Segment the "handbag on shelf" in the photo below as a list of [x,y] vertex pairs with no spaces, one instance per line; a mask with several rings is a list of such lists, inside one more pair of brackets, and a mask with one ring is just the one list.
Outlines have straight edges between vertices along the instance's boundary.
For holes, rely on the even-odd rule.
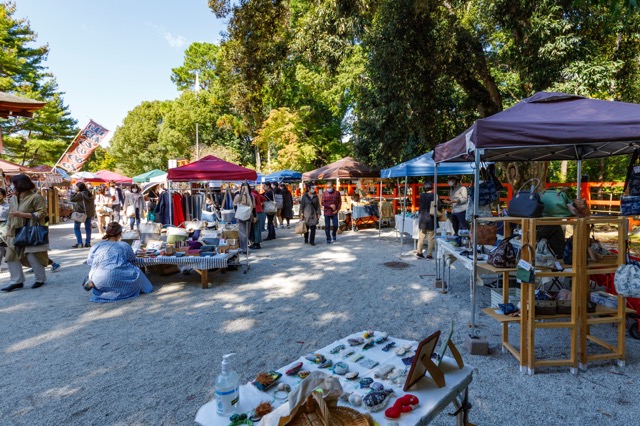
[[572,203],[566,192],[560,189],[547,189],[542,193],[541,201],[544,205],[543,214],[544,217],[570,217],[574,215],[567,206]]
[[586,199],[574,199],[572,202],[567,204],[567,207],[574,216],[582,218],[587,217],[591,215],[590,209]]
[[563,262],[567,265],[572,265],[573,255],[573,236],[567,239],[564,247],[563,254]]
[[625,185],[623,191],[626,196],[640,196],[640,149],[636,149],[632,155],[632,157],[628,167],[627,174],[625,181]]
[[[246,221],[250,219],[251,217],[252,211],[252,207],[241,204],[238,204],[237,207],[236,211],[234,212],[235,216],[235,219]],[[224,219],[225,218],[225,211],[223,209],[222,213]],[[226,217],[230,217],[228,212]],[[230,220],[225,219],[227,222]]]
[[556,256],[554,252],[549,245],[547,239],[543,238],[536,244],[535,265],[538,267],[543,267],[553,269],[555,269],[556,265]]
[[624,297],[640,298],[640,263],[637,262],[630,259],[628,245],[627,241],[626,254],[626,263],[619,266],[615,273],[614,280],[614,284],[617,294]]
[[[540,184],[540,179],[533,178],[525,182],[510,201],[508,207],[508,212],[509,216],[518,217],[524,217],[533,218],[542,217],[544,205],[541,201],[540,195],[535,191]],[[523,190],[529,182],[533,182],[530,190]]]
[[621,202],[620,206],[621,214],[625,216],[635,216],[640,215],[640,196],[622,196],[620,202]]
[[[17,247],[25,247],[45,245],[49,243],[48,232],[48,227],[39,224],[36,222],[32,225],[26,225],[16,229],[16,233],[13,244]],[[29,222],[34,223],[31,219]]]
[[[479,198],[478,206],[485,206],[493,203],[499,200],[499,195],[497,187],[496,189],[495,183],[491,180],[484,180],[479,183],[479,192],[478,196]],[[471,203],[473,203],[475,187],[468,187],[468,196]]]
[[[535,280],[535,269],[532,264],[529,270],[519,265],[519,262],[516,262],[517,265],[516,270],[516,279],[522,282],[527,283],[533,283]],[[530,265],[534,258],[533,250],[529,244],[523,244],[518,257],[520,259],[524,250],[527,250],[529,253],[531,261],[529,261]]]
[[595,238],[595,229],[593,225],[591,227],[592,236],[590,240],[588,250],[587,248],[588,256],[588,262],[604,263],[608,264],[617,263],[617,256],[610,251],[603,247],[601,243]]
[[[494,224],[484,224],[478,223],[476,232],[477,236],[477,243],[474,245],[494,245],[497,240],[497,226]],[[473,242],[473,230],[471,234]]]
[[502,240],[495,249],[494,249],[488,254],[487,263],[488,264],[497,268],[505,269],[508,268],[514,268],[516,265],[516,252],[513,246],[510,241],[513,237],[509,237]]
[[301,221],[298,221],[295,227],[295,234],[301,235],[306,233],[307,231],[307,227],[304,221],[300,220]]

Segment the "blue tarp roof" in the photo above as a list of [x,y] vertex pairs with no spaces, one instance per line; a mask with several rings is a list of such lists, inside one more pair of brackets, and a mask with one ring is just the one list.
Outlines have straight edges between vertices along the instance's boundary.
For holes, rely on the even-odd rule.
[[282,170],[270,174],[264,177],[263,180],[265,182],[285,182],[298,181],[302,180],[302,173],[296,171],[290,170]]
[[[433,176],[435,169],[435,163],[433,159],[433,151],[430,152],[387,169],[381,170],[381,178],[392,178],[410,176]],[[474,174],[475,167],[475,163],[469,163],[454,162],[450,163],[440,163],[438,166],[438,176],[455,175],[459,175]]]

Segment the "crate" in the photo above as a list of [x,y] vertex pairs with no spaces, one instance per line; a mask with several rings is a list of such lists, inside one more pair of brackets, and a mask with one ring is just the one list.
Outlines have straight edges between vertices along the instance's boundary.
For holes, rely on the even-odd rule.
[[535,315],[555,315],[557,312],[557,300],[535,300]]
[[[498,308],[498,305],[503,303],[502,289],[491,289],[491,308]],[[517,306],[520,301],[521,295],[521,288],[509,288],[509,303],[512,303]]]

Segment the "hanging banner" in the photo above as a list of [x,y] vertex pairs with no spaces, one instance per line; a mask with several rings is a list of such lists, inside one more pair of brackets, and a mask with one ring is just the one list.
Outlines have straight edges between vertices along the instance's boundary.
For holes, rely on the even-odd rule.
[[93,152],[105,138],[109,131],[92,120],[90,120],[88,124],[74,139],[66,151],[58,161],[55,167],[59,167],[71,173],[75,173],[81,170],[81,169]]

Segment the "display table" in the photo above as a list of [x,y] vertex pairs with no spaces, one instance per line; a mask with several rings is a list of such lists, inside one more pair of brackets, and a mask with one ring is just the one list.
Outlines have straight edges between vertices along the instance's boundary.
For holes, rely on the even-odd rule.
[[[405,367],[400,359],[414,354],[406,354],[402,357],[396,355],[393,350],[385,352],[380,349],[390,341],[396,342],[396,347],[403,345],[413,345],[413,350],[417,348],[418,342],[399,339],[391,337],[383,344],[378,344],[366,351],[362,350],[362,345],[353,347],[348,344],[347,339],[363,336],[363,332],[359,332],[334,342],[315,352],[323,355],[334,362],[343,361],[348,364],[350,371],[359,371],[359,378],[354,381],[348,381],[342,376],[338,376],[344,392],[354,392],[364,397],[367,389],[360,389],[359,382],[361,378],[368,377],[380,382],[387,388],[392,388],[394,392],[386,408],[390,407],[397,398],[405,394],[402,390],[405,381],[397,385],[374,377],[377,368],[387,363],[399,367]],[[468,387],[472,380],[473,367],[467,365],[459,369],[454,359],[445,357],[440,366],[447,384],[440,389],[428,375],[420,380],[407,392],[418,397],[420,404],[410,413],[404,414],[397,422],[402,425],[424,425],[429,423],[451,404],[456,407],[455,411],[465,403],[468,395]],[[268,426],[276,424],[279,418],[289,413],[289,405],[287,400],[277,400],[274,395],[278,383],[287,383],[294,389],[302,381],[296,376],[285,376],[285,371],[297,362],[303,362],[303,370],[312,371],[322,371],[331,375],[331,369],[319,369],[317,365],[307,360],[303,356],[277,371],[283,374],[279,381],[265,392],[260,392],[250,383],[241,386],[238,413],[249,412],[261,402],[270,402],[275,407],[275,411],[253,425]],[[194,421],[204,426],[228,426],[229,418],[216,415],[215,399],[200,408]],[[342,357],[352,349],[379,363],[375,368],[369,369]],[[386,425],[390,420],[384,419],[384,410],[370,414],[379,425]],[[340,399],[339,405],[349,406],[366,414],[365,406],[354,407]],[[331,354],[330,350],[342,343],[346,348],[337,354]],[[458,424],[462,424],[463,410],[457,413]]]
[[[454,246],[449,242],[442,238],[435,238],[437,267],[437,277],[445,277],[445,266],[448,273],[447,286],[444,287],[445,291],[448,287],[450,281],[451,271],[450,273],[451,265],[455,262],[457,262],[469,271],[470,279],[472,278],[473,264],[473,258],[461,254],[460,248]],[[486,270],[483,266],[486,266],[486,261],[478,261],[478,270],[476,276],[476,283],[481,286],[485,284],[484,283],[481,277],[481,273],[494,272]],[[470,252],[471,252],[471,249],[466,249]]]
[[230,260],[237,256],[237,250],[231,250],[231,251],[213,256],[202,257],[198,256],[185,256],[181,257],[169,256],[160,256],[153,258],[136,258],[132,263],[141,268],[157,265],[167,265],[184,266],[194,269],[201,277],[202,289],[207,289],[209,281],[209,271],[219,272],[220,271],[224,272],[229,265]]
[[412,239],[417,241],[419,237],[419,222],[418,218],[414,218],[404,217],[404,224],[403,221],[403,215],[395,215],[395,229],[397,232],[406,234],[411,236]]

